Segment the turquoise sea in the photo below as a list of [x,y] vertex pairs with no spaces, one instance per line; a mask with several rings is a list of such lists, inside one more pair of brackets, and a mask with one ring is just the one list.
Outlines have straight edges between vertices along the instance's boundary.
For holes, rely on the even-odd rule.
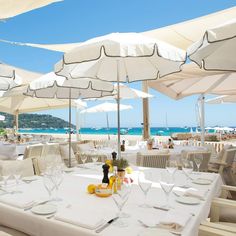
[[[168,127],[170,128],[162,127],[151,127],[151,135],[169,136],[170,135],[174,133],[179,133],[196,132],[196,131],[196,127]],[[108,131],[107,128],[81,128],[80,131],[81,134],[97,134],[95,135],[104,134],[117,134],[117,128],[110,128]],[[19,131],[22,133],[45,133],[64,134],[68,132],[68,129],[20,129]],[[120,129],[122,134],[135,135],[142,135],[142,131],[143,129],[142,127],[138,127],[128,128],[124,127]],[[200,132],[199,128],[197,131]],[[75,134],[75,129],[74,132]]]

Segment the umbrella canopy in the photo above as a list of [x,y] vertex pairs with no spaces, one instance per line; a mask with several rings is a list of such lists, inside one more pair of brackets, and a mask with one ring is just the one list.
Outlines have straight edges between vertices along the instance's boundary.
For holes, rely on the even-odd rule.
[[[150,98],[154,97],[154,96],[148,93],[146,93],[142,91],[132,88],[129,87],[124,84],[119,84],[120,94],[120,99],[131,99],[146,98]],[[112,96],[108,96],[100,98],[98,99],[101,100],[111,100],[118,99],[118,97],[117,92],[118,88],[117,84],[114,84],[114,90],[112,94]],[[92,100],[94,99],[89,99]]]
[[[116,103],[112,103],[107,102],[100,104],[93,107],[91,107],[87,109],[85,109],[80,112],[81,114],[85,113],[89,113],[106,112],[116,112],[117,110],[117,105]],[[128,110],[133,108],[132,106],[128,105],[124,105],[120,104],[120,111],[124,110]]]
[[219,96],[211,99],[206,100],[206,103],[211,104],[216,104],[231,103],[236,103],[236,95],[221,95],[223,96]]
[[61,76],[57,76],[54,72],[50,72],[31,82],[26,93],[28,95],[33,97],[44,98],[54,98],[56,97],[62,99],[66,99],[89,98],[97,98],[105,96],[111,95],[114,89],[112,84],[94,79],[82,78],[84,79],[67,79]]
[[235,58],[236,48],[236,19],[235,19],[223,24],[211,29],[208,29],[205,33],[202,39],[198,41],[188,48],[188,54],[190,59],[196,63],[202,68],[206,70],[217,70],[221,71],[223,70],[232,71],[236,71],[236,62]]
[[20,85],[22,82],[22,81],[21,77],[17,75],[13,69],[9,66],[5,64],[0,63],[0,91],[6,91]]
[[[69,102],[67,100],[63,99],[47,98],[49,99],[30,97],[23,94],[27,91],[27,86],[20,86],[22,87],[15,88],[9,91],[4,93],[2,97],[0,97],[0,109],[2,112],[6,112],[12,114],[17,114],[29,112],[34,112],[43,110],[64,108],[69,106]],[[72,106],[76,108],[76,103],[72,100]]]
[[180,99],[184,97],[199,94],[236,94],[236,83],[235,76],[236,78],[236,73],[231,72],[211,71],[206,71],[199,69],[199,67],[193,63],[183,65],[183,70],[179,73],[170,75],[158,80],[154,81],[149,81],[148,86],[174,99]]
[[0,20],[7,19],[26,12],[39,8],[43,7],[52,3],[61,1],[63,0],[36,0],[38,1],[32,0],[23,1],[15,0],[0,0],[0,7],[1,5],[0,12]]
[[178,72],[181,70],[181,65],[184,64],[186,57],[186,52],[171,45],[142,35],[137,33],[114,33],[99,37],[86,41],[70,51],[64,54],[63,60],[55,65],[55,73],[70,78],[86,77],[97,78],[107,81],[116,82],[118,76],[120,82],[128,82],[148,80],[153,80],[171,73]]

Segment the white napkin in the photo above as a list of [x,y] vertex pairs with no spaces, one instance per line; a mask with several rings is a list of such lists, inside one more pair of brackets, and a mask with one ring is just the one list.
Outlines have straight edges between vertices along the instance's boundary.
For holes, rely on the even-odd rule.
[[32,196],[30,196],[20,193],[16,193],[12,194],[6,194],[1,196],[0,198],[0,202],[1,202],[8,205],[19,208],[23,209],[24,208],[30,207],[34,202],[34,200]]
[[93,230],[97,228],[99,226],[106,222],[104,218],[103,217],[103,213],[95,210],[91,211],[92,210],[81,209],[81,207],[74,207],[73,205],[73,207],[61,209],[55,216],[55,219],[61,221],[69,223],[75,225],[85,228]]
[[178,196],[185,196],[194,197],[200,200],[205,200],[206,195],[208,191],[209,190],[199,190],[194,188],[184,189],[179,188],[175,188],[173,192]]
[[161,218],[163,219],[160,219],[159,224],[162,227],[175,230],[177,231],[181,231],[185,226],[189,220],[191,216],[189,213],[187,213],[180,211],[175,210],[171,210],[167,212],[168,213]]
[[200,190],[194,189],[190,188],[192,189],[187,189],[184,195],[184,196],[188,196],[198,198],[200,200],[205,200],[206,194],[208,191],[204,190]]

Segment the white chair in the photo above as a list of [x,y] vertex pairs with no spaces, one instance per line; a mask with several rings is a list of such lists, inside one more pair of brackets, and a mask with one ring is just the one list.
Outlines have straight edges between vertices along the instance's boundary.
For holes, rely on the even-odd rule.
[[148,167],[161,168],[165,168],[166,166],[166,161],[170,158],[170,154],[166,153],[164,153],[156,151],[147,151],[145,152],[138,152],[137,154],[136,165],[139,166]]
[[235,157],[236,151],[235,147],[230,149],[224,150],[224,153],[222,159],[211,161],[208,170],[211,172],[219,173],[226,184],[235,185],[236,183],[235,174],[234,176],[233,169],[233,165]]
[[195,161],[195,157],[198,155],[202,157],[202,161],[199,168],[199,171],[203,172],[207,172],[208,170],[208,165],[210,160],[211,154],[211,152],[207,151],[196,151],[192,152],[188,152],[187,155],[187,159],[191,160],[193,163],[193,167],[194,171],[198,170],[198,169],[197,165]]
[[[66,166],[69,166],[69,144],[60,144],[60,151],[61,157]],[[72,167],[77,165],[77,161],[74,153],[72,147],[71,150],[71,165]]]
[[43,148],[43,145],[41,144],[34,144],[36,145],[31,145],[26,147],[24,155],[24,159],[31,158],[31,159],[36,158],[42,157],[41,156]]

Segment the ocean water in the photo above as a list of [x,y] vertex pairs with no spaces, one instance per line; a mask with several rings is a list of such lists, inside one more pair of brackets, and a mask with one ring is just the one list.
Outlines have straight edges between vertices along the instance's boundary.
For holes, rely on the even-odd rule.
[[[151,127],[150,132],[151,130],[151,135],[169,136],[170,135],[174,133],[187,133],[192,131],[196,132],[196,127],[171,127],[167,128],[163,127]],[[107,128],[81,128],[80,131],[81,134],[98,134],[96,135],[103,134],[117,134],[117,128],[110,128],[108,131]],[[24,133],[46,133],[63,134],[67,133],[68,129],[20,129],[19,132]],[[142,127],[137,127],[129,128],[123,127],[125,128],[121,128],[121,134],[134,135],[142,135],[143,129]],[[198,132],[200,132],[200,129],[198,129]]]

